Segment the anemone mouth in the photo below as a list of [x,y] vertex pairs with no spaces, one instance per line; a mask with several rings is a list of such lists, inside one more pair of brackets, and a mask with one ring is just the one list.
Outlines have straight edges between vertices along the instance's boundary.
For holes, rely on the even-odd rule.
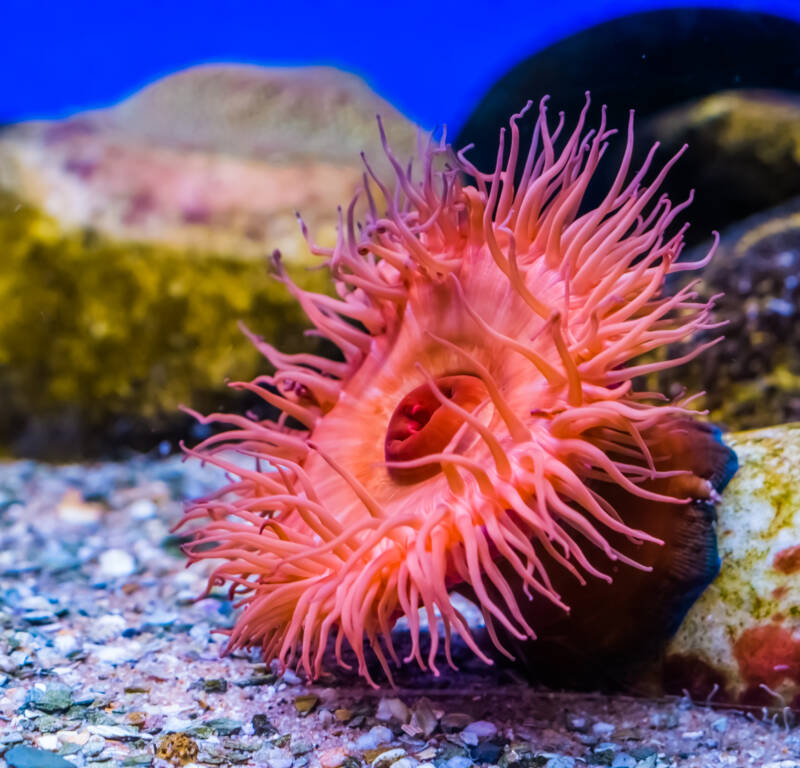
[[457,411],[443,407],[443,403],[433,390],[433,385],[438,388],[440,395],[466,411],[471,412],[488,397],[486,387],[479,377],[468,374],[456,374],[436,378],[431,384],[427,382],[413,389],[404,396],[391,415],[387,429],[384,450],[389,476],[398,484],[414,484],[430,478],[442,471],[441,465],[437,462],[411,467],[394,466],[398,463],[412,461],[443,452],[464,422]]

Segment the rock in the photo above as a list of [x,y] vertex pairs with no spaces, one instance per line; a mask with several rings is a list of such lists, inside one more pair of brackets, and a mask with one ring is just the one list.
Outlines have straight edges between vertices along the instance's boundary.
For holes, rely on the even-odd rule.
[[99,558],[100,571],[104,576],[112,578],[120,578],[132,575],[136,569],[136,561],[130,553],[121,549],[111,549],[102,552]]
[[[469,156],[482,171],[493,168],[498,129],[508,125],[508,116],[519,110],[530,98],[537,101],[546,93],[552,96],[550,113],[556,123],[558,110],[564,110],[569,119],[581,110],[587,89],[591,92],[595,119],[601,104],[608,104],[610,126],[623,129],[629,109],[636,109],[637,125],[646,126],[650,118],[679,105],[732,89],[797,89],[797,75],[794,65],[800,45],[800,23],[764,13],[692,7],[650,11],[626,15],[580,31],[532,55],[515,66],[490,87],[464,125],[455,143],[459,147],[474,142],[476,146]],[[750,202],[727,211],[717,201],[728,199],[729,192],[716,184],[703,187],[691,209],[692,226],[687,235],[698,243],[712,231],[773,204],[780,187],[761,176],[759,189],[750,190]],[[695,184],[695,175],[711,162],[703,147],[691,148],[678,166],[684,168],[666,180],[664,189],[673,200],[682,200]],[[609,177],[618,170],[622,141],[613,142],[598,172]],[[640,159],[650,147],[646,137],[640,135],[636,147]],[[791,168],[782,168],[779,178],[796,185],[798,174],[790,182]],[[530,135],[531,119],[520,124],[523,136]],[[608,181],[598,179],[596,196],[608,188]],[[739,177],[736,188],[741,190],[743,180]],[[784,183],[782,194],[790,193]]]
[[304,285],[320,289],[327,284],[324,272],[306,272],[311,258],[294,214],[301,210],[320,246],[333,244],[338,205],[346,205],[362,180],[361,150],[385,166],[374,113],[381,112],[398,157],[408,157],[416,140],[415,127],[353,75],[326,68],[272,69],[243,66],[208,66],[187,70],[159,81],[116,107],[76,115],[61,121],[24,123],[0,128],[0,249],[4,252],[0,284],[0,391],[8,405],[0,422],[0,440],[18,453],[54,457],[94,454],[127,446],[149,449],[187,429],[188,418],[175,414],[180,403],[207,410],[232,402],[223,383],[226,377],[247,380],[265,368],[260,356],[236,328],[238,320],[287,349],[300,344],[305,319],[284,287],[266,277],[264,258],[276,248],[282,251],[290,273]]
[[[739,456],[740,468],[718,504],[718,535],[722,566],[719,576],[695,603],[670,644],[658,671],[660,687],[670,693],[688,691],[694,699],[780,708],[791,706],[800,709],[800,608],[796,597],[800,592],[800,423],[729,435],[728,440]],[[727,722],[723,717],[714,727],[723,733]]]
[[60,756],[48,751],[31,747],[24,745],[18,745],[7,751],[4,756],[5,761],[9,768],[75,768],[73,763]]
[[382,722],[387,722],[394,720],[400,723],[408,723],[411,717],[411,713],[407,706],[398,698],[395,697],[391,698],[383,698],[379,701],[375,715],[376,719]]
[[[724,333],[724,340],[687,364],[648,379],[647,386],[672,394],[685,385],[691,392],[706,391],[698,406],[710,409],[710,419],[733,429],[747,429],[800,420],[800,281],[800,197],[789,203],[765,214],[753,217],[723,233],[720,247],[708,267],[703,270],[697,290],[704,296],[725,293],[718,301],[714,319],[727,321],[725,328],[707,332],[691,342],[672,346],[667,353],[671,356],[681,356],[697,344]],[[708,249],[700,246],[685,255],[686,261],[700,258]]]
[[776,206],[800,194],[800,93],[788,91],[743,89],[718,92],[668,109],[642,121],[638,133],[643,146],[659,140],[665,157],[674,154],[685,144],[689,145],[687,156],[670,171],[669,189],[686,191],[694,188],[697,207],[693,204],[688,213],[695,236],[706,237],[709,231],[731,225],[753,214]]
[[479,743],[492,738],[497,734],[497,728],[493,723],[483,720],[471,722],[461,733],[463,742],[469,746],[475,746]]
[[364,751],[377,749],[379,747],[392,741],[393,735],[391,730],[384,726],[375,726],[366,733],[360,735],[356,741],[356,745],[358,749]]
[[46,685],[38,684],[30,690],[29,699],[29,705],[46,713],[64,712],[68,710],[72,704],[72,694],[70,688],[62,684],[55,683]]

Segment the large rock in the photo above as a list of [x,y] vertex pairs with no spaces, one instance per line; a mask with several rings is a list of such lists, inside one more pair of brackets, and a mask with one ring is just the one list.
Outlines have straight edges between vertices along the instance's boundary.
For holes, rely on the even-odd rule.
[[781,708],[788,705],[800,710],[800,422],[779,427],[732,434],[725,439],[738,453],[740,469],[724,493],[718,508],[718,537],[723,566],[718,577],[694,605],[669,646],[659,674],[663,688],[678,695],[687,690],[695,699]]
[[677,190],[694,189],[697,206],[692,206],[688,215],[696,232],[705,236],[710,229],[718,229],[758,212],[774,207],[800,194],[800,92],[768,90],[732,90],[717,93],[663,111],[644,121],[639,131],[644,145],[659,140],[665,155],[675,154],[685,143],[689,145],[689,153],[670,173],[670,188]]
[[[551,117],[556,123],[558,110],[564,110],[568,121],[574,120],[590,90],[594,106],[591,119],[598,120],[600,104],[608,104],[610,126],[624,129],[629,109],[636,109],[637,126],[646,128],[650,119],[688,102],[733,89],[771,89],[800,92],[800,24],[792,20],[758,12],[723,9],[681,7],[636,13],[607,21],[562,39],[513,66],[485,93],[462,128],[456,144],[476,143],[470,157],[482,171],[494,167],[497,131],[530,99],[537,101],[545,94],[551,94]],[[727,208],[719,203],[731,192],[718,184],[709,195],[706,187],[699,193],[688,217],[695,223],[687,237],[697,243],[711,232],[774,204],[782,183],[760,182],[758,187],[750,189],[743,205]],[[675,200],[683,199],[708,164],[714,162],[706,147],[693,144],[663,188]],[[623,140],[612,141],[598,172],[607,176],[589,189],[589,197],[596,201],[618,169]],[[650,147],[646,131],[637,132],[637,153],[640,160]],[[761,133],[767,121],[780,112],[770,107],[758,122]],[[522,135],[530,136],[533,120],[527,119],[520,124]],[[779,177],[786,180],[792,169],[782,168]],[[745,180],[738,177],[735,189],[741,191]],[[784,114],[778,114],[780,125],[785,125]],[[658,157],[667,158],[666,150]]]
[[185,428],[175,415],[179,402],[206,409],[225,405],[224,378],[250,379],[262,366],[258,355],[236,329],[237,319],[285,348],[295,346],[306,321],[283,288],[266,276],[265,257],[277,247],[298,281],[325,287],[325,273],[307,271],[311,258],[294,214],[301,211],[318,243],[330,246],[335,238],[337,206],[347,204],[362,180],[361,149],[380,166],[385,166],[375,115],[380,112],[396,154],[408,158],[416,141],[416,128],[356,77],[328,68],[270,69],[247,66],[205,66],[167,77],[113,108],[80,114],[62,121],[25,123],[0,129],[0,298],[3,308],[0,318],[0,444],[18,453],[52,457],[96,453],[126,445],[147,448]]
[[[716,335],[724,335],[724,340],[687,365],[648,378],[648,387],[675,394],[685,385],[691,392],[706,391],[698,405],[709,409],[711,419],[732,429],[748,429],[800,420],[800,248],[800,197],[774,210],[751,218],[723,233],[720,247],[711,263],[702,273],[697,290],[706,297],[722,293],[714,318],[727,321],[727,325],[684,344],[676,345],[666,352],[671,356],[681,356],[706,339]],[[704,246],[686,254],[687,261],[701,258],[708,249]],[[685,281],[695,277],[693,273],[681,273],[677,276]]]

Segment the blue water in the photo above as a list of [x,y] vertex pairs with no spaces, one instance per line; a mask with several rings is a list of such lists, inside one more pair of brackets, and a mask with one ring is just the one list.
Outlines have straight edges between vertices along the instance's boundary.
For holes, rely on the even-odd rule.
[[[486,2],[437,3],[433,0],[324,2],[235,0],[107,1],[0,0],[0,122],[46,117],[60,117],[75,111],[112,104],[164,74],[201,62],[232,61],[274,65],[329,64],[358,73],[411,118],[426,126],[444,122],[457,129],[486,89],[515,63],[558,38],[616,16],[647,9],[674,7],[676,3],[657,0],[493,0]],[[800,20],[800,0],[706,1],[703,6],[772,12]]]

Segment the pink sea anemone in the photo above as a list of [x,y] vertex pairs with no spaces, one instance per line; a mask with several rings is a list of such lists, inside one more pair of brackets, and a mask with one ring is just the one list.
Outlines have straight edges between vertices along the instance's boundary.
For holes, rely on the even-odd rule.
[[[342,217],[334,249],[312,248],[326,259],[339,298],[307,292],[291,282],[276,258],[277,274],[305,310],[316,331],[342,350],[338,361],[311,354],[286,354],[252,336],[276,372],[234,386],[249,390],[284,412],[276,421],[225,414],[197,418],[230,427],[187,452],[228,470],[232,483],[189,506],[185,521],[204,521],[186,548],[190,561],[221,558],[208,586],[228,584],[241,609],[227,648],[260,647],[264,657],[318,676],[329,639],[340,665],[345,643],[355,652],[359,673],[372,683],[367,657],[368,645],[389,677],[391,661],[400,664],[391,631],[401,615],[408,621],[412,659],[436,673],[440,650],[449,663],[454,632],[485,662],[492,662],[451,600],[453,590],[469,593],[481,610],[495,648],[507,653],[503,638],[535,638],[532,605],[564,615],[570,611],[558,582],[612,581],[609,574],[653,567],[636,553],[660,544],[658,516],[714,495],[710,482],[689,468],[670,465],[669,435],[683,435],[695,416],[686,403],[635,390],[633,378],[692,359],[715,341],[699,345],[684,358],[634,360],[712,325],[712,301],[699,300],[691,284],[670,295],[664,291],[667,275],[701,268],[710,260],[680,262],[683,231],[672,224],[691,200],[675,205],[657,192],[676,155],[645,184],[656,146],[632,176],[633,116],[618,174],[599,205],[582,211],[583,197],[611,137],[604,109],[597,130],[584,131],[589,97],[573,131],[549,124],[543,98],[521,175],[514,181],[521,149],[517,124],[531,105],[510,119],[509,136],[501,131],[495,171],[483,174],[460,153],[430,139],[420,152],[420,174],[400,163],[383,140],[394,174],[394,192],[367,167],[363,188],[369,211],[363,224],[356,222],[354,200]],[[641,526],[633,526],[614,500],[622,495],[636,501]],[[420,608],[431,626],[426,648],[421,641]],[[387,211],[381,214],[370,185],[379,189]],[[224,452],[232,450],[251,463],[230,460]],[[653,508],[652,527],[642,510]]]

